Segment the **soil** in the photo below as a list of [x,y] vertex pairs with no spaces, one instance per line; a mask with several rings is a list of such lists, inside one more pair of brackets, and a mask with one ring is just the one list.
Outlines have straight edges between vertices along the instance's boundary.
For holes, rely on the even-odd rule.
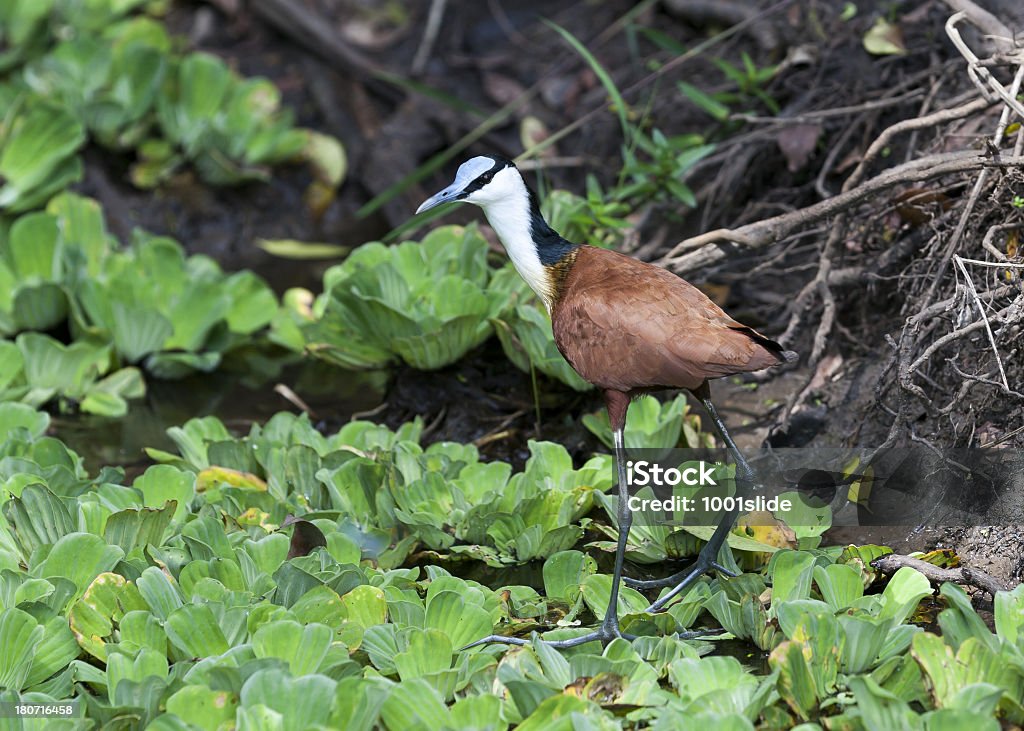
[[[221,55],[242,73],[264,75],[276,82],[301,124],[339,137],[349,154],[348,180],[325,212],[314,216],[303,200],[312,173],[301,167],[284,167],[266,184],[212,189],[186,172],[155,193],[134,190],[126,181],[131,160],[96,149],[89,153],[83,192],[101,199],[112,231],[124,240],[135,226],[175,237],[192,253],[207,253],[229,269],[252,268],[280,291],[298,285],[318,291],[321,274],[334,261],[298,262],[273,258],[255,245],[258,238],[322,241],[352,246],[380,238],[407,221],[421,199],[445,185],[457,159],[367,217],[357,213],[363,205],[475,128],[481,117],[359,71],[297,42],[243,2],[174,3],[167,22],[195,48]],[[710,4],[650,4],[619,32],[605,32],[635,4],[625,1],[523,0],[513,3],[451,3],[420,81],[488,114],[536,84],[537,95],[464,152],[520,153],[522,122],[529,117],[550,133],[598,109],[578,131],[558,141],[546,183],[582,192],[591,173],[607,189],[621,168],[621,128],[593,71],[538,18],[551,18],[588,44],[622,89],[630,89],[673,58],[667,43],[691,48],[731,24]],[[493,339],[461,363],[431,374],[402,369],[372,377],[373,388],[354,375],[286,371],[254,390],[205,380],[154,387],[141,417],[91,450],[96,459],[130,461],[142,445],[163,446],[162,430],[184,415],[168,405],[184,403],[189,416],[215,412],[242,423],[292,405],[270,388],[282,381],[311,404],[325,429],[364,411],[392,427],[418,414],[428,423],[427,440],[477,441],[486,457],[523,463],[527,438],[558,439],[581,459],[597,445],[577,417],[602,406],[597,394],[578,395],[541,378],[536,394],[529,376],[510,366]],[[765,82],[763,91],[785,116],[863,102],[893,90],[933,89],[943,102],[971,88],[941,30],[948,12],[940,2],[885,5],[900,21],[905,54],[880,60],[863,52],[863,37],[880,15],[869,7],[847,20],[841,0],[787,4],[628,98],[641,123],[671,135],[715,130],[706,115],[679,95],[675,82],[689,80],[710,94],[735,88],[714,57],[742,69],[744,53],[758,69],[775,63],[788,69]],[[836,334],[817,366],[798,365],[768,378],[719,381],[712,393],[740,446],[878,445],[889,437],[892,419],[883,406],[893,392],[879,392],[892,352],[883,335],[898,332],[908,314],[898,275],[858,288],[836,291]],[[697,210],[662,204],[639,211],[626,247],[651,260],[688,235],[722,226],[733,227],[817,202],[822,187],[835,192],[865,146],[892,121],[915,114],[921,96],[848,120],[828,118],[802,162],[784,153],[775,135],[760,134],[756,124],[718,136],[720,150],[688,181],[697,193]],[[785,328],[791,303],[814,274],[819,249],[803,239],[757,252],[738,252],[720,264],[691,276],[736,317],[774,336]],[[328,19],[333,29],[367,59],[405,78],[422,40],[426,3],[397,2],[411,16],[390,25],[361,0],[303,0],[299,5]],[[950,545],[970,562],[1007,581],[1020,581],[1024,539],[1018,526],[983,529],[836,529],[833,541],[886,543],[901,552]],[[940,446],[973,445],[1000,437],[1024,422],[1023,403],[974,388],[946,423],[921,416],[919,435]],[[917,225],[900,219],[895,202],[882,199],[846,242],[850,266],[881,255],[895,240],[913,236]],[[767,117],[770,111],[754,93],[736,101],[734,107]],[[813,322],[807,323],[791,345],[806,356],[812,348]],[[929,212],[924,228],[949,227],[951,214]],[[904,136],[890,150],[893,161],[913,153]],[[993,120],[985,116],[962,134],[988,134]],[[1012,3],[999,9],[1007,23],[1024,11]],[[457,211],[450,221],[478,220],[475,211]],[[918,147],[937,144],[931,131],[919,134]],[[1024,447],[1024,434],[1002,444],[1004,448]],[[954,184],[943,193],[954,200],[965,192]],[[829,153],[845,144],[845,159]]]

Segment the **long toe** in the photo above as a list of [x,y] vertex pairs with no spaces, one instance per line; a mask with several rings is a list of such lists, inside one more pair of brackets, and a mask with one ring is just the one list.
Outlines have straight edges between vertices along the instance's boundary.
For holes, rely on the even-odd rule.
[[[702,553],[694,563],[687,569],[668,578],[675,581],[674,588],[654,602],[644,611],[648,613],[657,613],[666,607],[673,599],[684,591],[703,575],[713,570],[731,577],[736,575],[734,572],[722,566],[717,562],[707,558]],[[664,586],[669,584],[660,584]]]
[[686,577],[691,570],[691,567],[660,579],[642,580],[625,577],[622,580],[631,588],[644,590],[676,586],[682,579]]
[[[550,640],[540,639],[541,642],[555,649],[566,649],[597,641],[606,646],[616,638],[623,638],[631,641],[636,636],[623,634],[619,629],[617,622],[612,623],[603,623],[596,631],[563,640]],[[489,635],[460,648],[460,651],[488,644],[501,644],[519,646],[526,646],[531,645],[533,641],[522,638],[494,635]]]

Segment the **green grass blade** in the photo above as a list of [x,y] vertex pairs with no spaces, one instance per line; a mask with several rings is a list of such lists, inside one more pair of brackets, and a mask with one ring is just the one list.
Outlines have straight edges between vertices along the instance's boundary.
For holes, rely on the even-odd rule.
[[583,58],[595,73],[614,103],[624,137],[628,141],[631,136],[631,128],[629,124],[627,113],[628,108],[618,88],[608,72],[581,42],[567,30],[551,21],[544,20],[545,24],[557,31]]

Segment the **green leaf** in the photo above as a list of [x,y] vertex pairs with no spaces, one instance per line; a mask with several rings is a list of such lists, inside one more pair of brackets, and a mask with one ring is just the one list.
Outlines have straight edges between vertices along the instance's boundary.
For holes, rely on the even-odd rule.
[[[602,574],[594,574],[586,577],[580,589],[582,595],[587,606],[599,621],[603,620],[610,601],[612,576]],[[645,597],[637,591],[622,584],[619,589],[618,606],[618,612],[620,617],[627,614],[643,612],[649,604]]]
[[809,598],[811,582],[816,558],[810,552],[784,550],[776,553],[772,560],[772,606],[773,612],[781,602]]
[[375,625],[383,624],[386,620],[387,608],[384,593],[380,588],[367,585],[361,585],[356,587],[342,597],[342,604],[349,620],[365,629]]
[[124,557],[124,553],[119,547],[108,545],[98,536],[87,533],[69,533],[58,540],[42,563],[38,566],[37,571],[42,578],[57,577],[69,578],[77,586],[80,593],[84,592],[99,575],[109,571]]
[[12,224],[9,232],[8,251],[14,271],[22,280],[38,280],[52,282],[61,282],[62,270],[59,243],[58,219],[49,213],[37,212],[21,216]]
[[132,486],[142,493],[144,505],[149,508],[162,508],[168,502],[173,500],[176,504],[173,520],[178,523],[182,522],[189,511],[189,507],[195,495],[195,474],[169,465],[155,465],[146,469],[145,473],[135,479]]
[[285,720],[283,727],[284,731],[301,731],[326,722],[329,715],[336,687],[335,681],[323,675],[312,674],[294,679],[276,670],[259,670],[246,680],[241,690],[241,701],[243,706],[251,708],[259,703],[280,713]]
[[3,505],[3,513],[13,529],[25,559],[42,546],[54,544],[63,537],[73,532],[76,527],[76,522],[70,514],[63,501],[42,484],[30,484],[23,489],[20,497],[15,497]]
[[677,83],[679,89],[685,97],[695,104],[700,109],[708,114],[716,120],[722,122],[726,121],[730,114],[729,108],[698,88],[686,82],[681,81]]
[[428,729],[440,729],[450,725],[450,714],[441,697],[424,678],[415,678],[395,685],[381,707],[381,717],[389,729],[404,729],[422,726]]
[[165,531],[170,523],[176,510],[176,503],[169,501],[160,509],[147,508],[122,510],[111,515],[107,520],[104,532],[104,538],[108,543],[119,546],[125,554],[130,553],[136,547],[145,547],[150,544],[161,545]]
[[997,592],[994,602],[994,619],[997,636],[1005,643],[1011,646],[1021,647],[1020,639],[1024,636],[1024,584],[1020,584],[1011,591]]
[[161,653],[149,648],[142,648],[134,657],[120,652],[113,652],[108,655],[107,662],[107,683],[110,698],[116,697],[117,689],[121,682],[126,681],[142,682],[146,677],[155,676],[162,679],[167,679],[169,668],[167,658]]
[[824,567],[816,565],[814,569],[814,579],[823,598],[836,613],[851,606],[862,597],[864,588],[859,573],[850,566],[843,564],[831,564]]
[[179,607],[168,617],[165,627],[168,637],[172,643],[191,657],[207,657],[219,655],[227,651],[229,647],[227,640],[212,611],[207,604],[190,605]]
[[25,376],[29,386],[38,389],[51,389],[72,396],[83,395],[87,387],[101,371],[107,369],[108,349],[85,341],[77,341],[67,346],[46,335],[39,333],[23,333],[15,339],[24,359]]
[[146,356],[162,349],[174,331],[174,326],[166,317],[155,309],[138,303],[127,304],[115,299],[110,304],[112,318],[111,331],[115,348],[128,362],[135,363],[140,361]]
[[983,642],[993,651],[998,651],[999,643],[996,637],[991,633],[986,624],[974,609],[969,598],[964,590],[955,584],[947,582],[940,587],[940,593],[950,606],[939,613],[938,619],[945,641],[957,650],[968,638],[973,637]]
[[593,558],[579,551],[571,550],[555,553],[545,560],[543,567],[543,578],[545,594],[548,598],[564,600],[571,604],[575,602],[580,594],[580,587],[589,576],[595,574],[597,570],[597,563]]
[[490,634],[493,629],[493,623],[489,612],[477,605],[470,603],[462,596],[454,591],[440,591],[427,598],[424,627],[439,630],[450,639],[453,647],[457,649]]
[[921,718],[915,714],[908,704],[879,685],[869,677],[854,677],[849,680],[849,685],[857,701],[857,704],[867,728],[884,729],[894,731],[921,731],[924,727]]
[[214,690],[205,686],[195,685],[186,685],[168,698],[166,706],[168,713],[172,713],[188,723],[206,731],[218,731],[222,724],[234,721],[239,699],[227,690]]
[[[15,211],[21,210],[34,201],[31,194],[45,189],[44,182],[63,176],[60,172],[70,156],[85,142],[85,133],[80,123],[67,110],[42,104],[34,104],[14,120],[6,135],[6,140],[0,155],[0,177],[4,181],[0,189],[0,207]],[[82,174],[79,162],[72,177]]]
[[279,256],[283,259],[295,259],[301,261],[309,259],[339,259],[351,251],[352,247],[335,244],[327,244],[316,242],[302,242],[291,239],[256,239],[256,246],[272,256]]
[[891,577],[883,592],[884,604],[878,616],[882,619],[892,619],[895,624],[902,624],[906,619],[916,608],[921,599],[931,594],[932,590],[929,581],[923,574],[909,567],[902,567]]
[[409,632],[407,649],[395,655],[394,663],[402,680],[407,681],[414,678],[427,676],[449,670],[451,666],[453,650],[453,642],[444,632],[433,629],[411,628]]
[[122,417],[127,414],[128,408],[126,401],[118,395],[101,391],[90,391],[81,402],[80,407],[83,412],[110,418]]
[[309,624],[304,627],[297,622],[289,620],[282,620],[262,625],[255,633],[252,640],[254,654],[258,657],[277,657],[286,661],[293,676],[300,676],[318,672],[331,644],[332,634],[330,627],[322,624]]
[[45,631],[30,614],[15,608],[10,608],[0,613],[0,648],[4,648],[0,655],[0,688],[20,690],[24,687],[32,667],[38,643],[42,640]]
[[0,443],[6,441],[15,429],[27,429],[33,438],[37,438],[43,435],[50,424],[50,416],[44,412],[38,412],[31,406],[25,404],[6,401],[0,403]]
[[837,619],[846,637],[843,649],[842,664],[843,671],[850,674],[865,672],[874,665],[885,643],[893,624],[891,620],[887,621],[863,615],[839,614]]
[[[26,687],[31,687],[44,681],[65,668],[81,654],[81,649],[76,641],[66,618],[60,615],[55,615],[40,623],[43,632],[41,640],[37,644],[31,670],[25,681]],[[0,640],[0,647],[4,646]]]
[[139,577],[136,583],[140,594],[152,610],[155,616],[161,620],[165,621],[178,609],[183,605],[182,595],[174,580],[164,571],[157,567],[152,566],[145,569]]

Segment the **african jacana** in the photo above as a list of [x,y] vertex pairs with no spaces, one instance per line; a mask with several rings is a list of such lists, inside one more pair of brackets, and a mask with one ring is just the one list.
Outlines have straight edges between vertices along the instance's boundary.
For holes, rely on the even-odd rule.
[[[709,379],[764,369],[795,357],[777,343],[732,319],[694,286],[666,270],[609,250],[565,240],[543,220],[537,198],[511,160],[496,156],[479,156],[462,163],[452,184],[423,203],[417,214],[447,202],[469,202],[481,207],[521,276],[541,299],[550,313],[555,342],[560,352],[580,376],[603,391],[613,435],[618,482],[618,538],[609,607],[597,632],[549,644],[562,648],[620,637],[617,604],[626,545],[632,519],[628,504],[623,432],[630,399],[640,394],[663,389],[688,389],[701,401],[737,463],[737,479],[750,484],[754,474],[736,447],[710,399]],[[690,568],[664,581],[632,583],[646,587],[677,583],[674,589],[652,604],[648,611],[657,611],[702,574],[713,568],[724,571],[715,561],[736,516],[727,514]],[[480,641],[527,645],[526,639],[491,636]]]

